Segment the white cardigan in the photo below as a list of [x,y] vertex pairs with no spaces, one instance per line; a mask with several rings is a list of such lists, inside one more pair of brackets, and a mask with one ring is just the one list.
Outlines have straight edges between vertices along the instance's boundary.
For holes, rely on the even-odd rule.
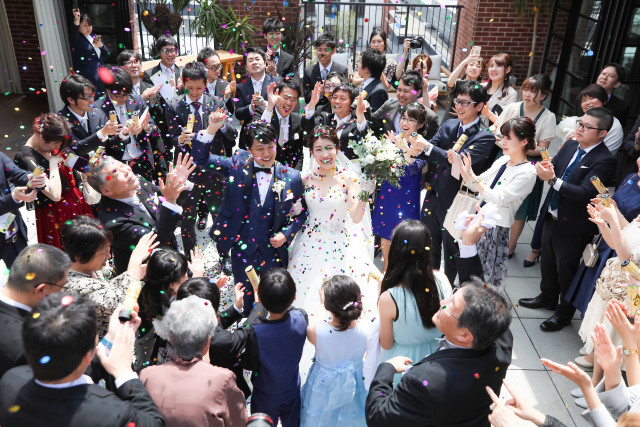
[[[510,228],[514,220],[515,214],[521,205],[523,201],[531,192],[535,184],[537,174],[534,166],[530,161],[516,166],[508,166],[493,189],[489,188],[501,166],[510,160],[509,156],[503,156],[494,162],[490,168],[478,177],[482,182],[484,190],[483,193],[478,195],[479,200],[493,203],[499,207],[499,213],[501,218],[495,222],[498,226]],[[473,191],[480,191],[472,184],[468,182],[467,187]]]

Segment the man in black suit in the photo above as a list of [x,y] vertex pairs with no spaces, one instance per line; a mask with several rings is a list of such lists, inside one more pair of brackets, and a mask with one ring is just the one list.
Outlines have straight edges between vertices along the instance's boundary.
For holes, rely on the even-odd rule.
[[68,256],[60,249],[44,244],[36,244],[27,247],[19,254],[12,266],[6,286],[0,289],[0,322],[2,329],[0,336],[0,378],[12,367],[25,364],[21,331],[23,322],[30,314],[34,306],[48,295],[61,291],[62,287],[66,284],[68,271],[71,266],[71,262]]
[[278,134],[276,160],[283,164],[300,170],[302,169],[303,157],[304,136],[301,128],[302,122],[302,114],[295,112],[300,94],[300,87],[294,80],[288,79],[279,81],[277,85],[271,85],[268,91],[268,104],[261,118],[264,122],[271,123],[277,134]]
[[[34,315],[25,318],[22,330],[25,353],[29,366],[16,367],[6,373],[0,381],[0,422],[4,427],[23,426],[97,426],[134,425],[138,427],[164,426],[162,415],[143,385],[131,368],[134,337],[140,321],[136,313],[132,313],[131,320],[121,324],[116,318],[111,321],[108,333],[97,348],[96,307],[88,298],[59,293],[46,298],[34,307]],[[111,392],[96,384],[84,373],[97,353],[105,370],[115,377],[116,393]]]
[[[389,99],[376,111],[371,114],[372,128],[375,134],[379,137],[383,137],[390,131],[398,134],[402,129],[400,125],[401,113],[401,109],[409,104],[416,103],[422,94],[424,82],[422,77],[419,72],[411,70],[406,72],[401,77],[397,89],[397,99]],[[434,137],[439,127],[437,115],[427,105],[426,112],[424,132],[422,135],[425,139],[429,140]],[[428,96],[423,98],[428,100]]]
[[296,69],[293,56],[281,49],[285,26],[282,21],[273,17],[265,19],[263,26],[263,35],[267,43],[267,64],[266,73],[274,76],[277,75],[283,78],[294,78]]
[[360,77],[364,80],[361,86],[361,92],[365,94],[364,99],[369,103],[370,111],[374,114],[388,99],[388,94],[386,89],[380,78],[381,75],[386,65],[386,58],[385,54],[375,49],[369,48],[363,52],[360,58],[358,73]]
[[533,298],[524,298],[519,300],[520,305],[529,308],[543,308],[555,310],[555,314],[543,322],[540,326],[543,331],[557,331],[570,324],[575,308],[565,300],[564,296],[579,266],[583,250],[597,232],[597,226],[590,221],[586,207],[592,198],[598,196],[598,192],[589,179],[595,175],[606,185],[612,181],[615,173],[615,160],[603,141],[613,122],[613,116],[608,109],[600,107],[590,109],[583,115],[578,123],[575,140],[567,141],[551,162],[540,162],[536,164],[536,170],[539,178],[549,183],[551,187],[541,208],[539,218],[543,221],[541,275],[540,294]]
[[78,74],[70,74],[65,77],[60,86],[60,95],[66,106],[57,113],[70,121],[73,143],[71,148],[78,156],[85,156],[99,146],[104,146],[110,149],[116,149],[121,145],[120,133],[123,127],[117,122],[111,122],[100,108],[94,108],[95,87],[89,80]]
[[38,192],[33,189],[45,187],[46,174],[35,177],[26,171],[21,169],[4,153],[0,153],[0,257],[9,269],[17,256],[28,244],[28,235],[27,228],[18,209],[26,202],[32,202],[37,198]]
[[[323,86],[320,82],[317,82],[312,94],[310,101],[305,108],[305,116],[303,122],[303,130],[308,134],[312,134],[315,126],[324,125],[335,128],[340,141],[340,148],[348,159],[353,159],[357,158],[353,150],[349,145],[350,141],[357,141],[366,128],[367,124],[364,113],[365,111],[365,104],[359,96],[358,90],[350,83],[340,86],[335,87],[331,96],[331,108],[332,112],[322,112],[316,115],[318,101],[322,98]],[[352,104],[358,100],[356,110],[352,112]]]
[[483,128],[479,117],[487,97],[486,89],[475,82],[462,82],[455,102],[459,113],[458,118],[449,120],[440,126],[435,136],[428,142],[420,137],[411,140],[412,154],[438,163],[434,176],[427,191],[422,209],[422,220],[429,228],[433,241],[432,248],[434,261],[437,266],[444,251],[445,273],[451,282],[455,280],[457,269],[454,256],[457,249],[453,238],[443,227],[445,216],[461,186],[461,176],[455,177],[451,174],[452,166],[449,162],[447,152],[451,150],[462,134],[466,135],[467,139],[458,152],[471,155],[474,172],[478,175],[488,167],[493,159],[490,155],[495,145],[495,135]]
[[[614,117],[618,118],[624,128],[624,119],[627,112],[627,105],[612,93],[624,83],[626,73],[623,66],[617,63],[610,63],[604,66],[595,83],[606,89],[608,96],[608,100],[604,106],[611,111]],[[576,108],[577,116],[580,117],[584,114],[581,104],[581,100],[579,98]]]
[[[156,232],[161,246],[177,248],[174,232],[182,216],[183,208],[175,203],[183,190],[191,191],[192,184],[187,181],[188,175],[196,169],[188,155],[179,154],[175,168],[170,163],[166,183],[159,178],[159,188],[147,181],[136,176],[128,165],[107,156],[92,164],[87,181],[94,189],[102,194],[100,205],[99,218],[102,223],[113,235],[113,241],[111,245],[114,263],[117,274],[124,272],[127,268],[130,256],[141,236],[152,231]],[[157,201],[158,195],[165,197],[161,204]]]
[[[489,426],[488,418],[491,401],[485,390],[488,386],[498,394],[511,361],[513,338],[509,328],[511,320],[510,309],[505,296],[493,287],[487,287],[477,279],[472,279],[451,296],[440,303],[441,309],[431,318],[444,337],[435,352],[408,368],[413,361],[401,355],[380,364],[371,384],[365,410],[368,425],[372,427],[393,425],[412,426],[440,426],[445,425],[468,426]],[[466,261],[461,266],[460,278],[467,281],[471,273],[482,275],[482,270],[477,256],[468,252],[475,250],[475,242],[483,233],[480,215],[478,222],[463,233],[463,240],[460,244],[460,258]],[[405,373],[397,387],[393,388],[394,373]]]
[[120,135],[120,143],[118,147],[112,145],[106,148],[106,155],[129,164],[135,174],[143,176],[148,181],[155,182],[158,177],[155,170],[154,153],[154,147],[158,146],[157,142],[152,143],[155,139],[160,139],[160,135],[150,114],[144,114],[147,109],[147,104],[137,95],[132,93],[132,82],[128,73],[119,67],[113,70],[114,79],[112,83],[105,84],[106,92],[105,96],[95,102],[95,108],[99,108],[108,116],[114,112],[117,118],[117,122],[123,125]]
[[[347,67],[332,61],[332,57],[336,51],[336,37],[329,33],[324,33],[316,39],[315,44],[318,62],[310,67],[305,68],[303,79],[303,88],[305,101],[308,105],[310,101],[312,92],[318,82],[323,83],[332,71],[338,72],[343,75],[346,80],[348,72]],[[319,101],[320,106],[329,102],[322,97]]]
[[[221,98],[211,95],[205,94],[207,72],[204,64],[197,62],[185,65],[182,72],[182,77],[185,82],[185,94],[178,96],[171,101],[167,110],[167,121],[171,135],[171,142],[177,151],[190,153],[190,142],[206,129],[209,121],[209,116],[219,110],[225,110],[225,105]],[[185,201],[182,228],[182,237],[185,253],[189,254],[196,244],[195,225],[199,215],[198,227],[204,230],[210,211],[215,215],[222,201],[224,190],[224,180],[210,171],[198,168],[192,179],[195,185],[190,197]],[[216,132],[210,147],[213,154],[231,156],[233,148],[235,144],[236,132],[232,125],[226,122],[223,127]],[[193,133],[186,130],[188,118],[192,113],[195,120],[193,124]]]
[[212,96],[223,98],[225,103],[229,102],[230,98],[236,89],[236,81],[233,75],[231,77],[231,83],[222,78],[220,74],[223,68],[218,53],[210,47],[204,47],[198,52],[197,61],[203,64],[207,71],[207,77],[205,93]]

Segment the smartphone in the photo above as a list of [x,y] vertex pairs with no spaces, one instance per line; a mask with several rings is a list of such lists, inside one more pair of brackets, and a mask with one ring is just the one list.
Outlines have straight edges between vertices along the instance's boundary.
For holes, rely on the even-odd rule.
[[470,55],[480,55],[481,51],[481,46],[474,45],[471,49]]

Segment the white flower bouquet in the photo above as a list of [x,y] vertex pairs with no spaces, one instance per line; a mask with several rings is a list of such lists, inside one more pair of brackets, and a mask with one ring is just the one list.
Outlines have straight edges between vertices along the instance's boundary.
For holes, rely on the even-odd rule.
[[[370,130],[366,135],[359,139],[350,141],[350,146],[358,157],[360,161],[363,174],[366,179],[374,179],[380,182],[387,180],[392,186],[400,188],[399,181],[404,174],[407,162],[401,149],[395,146],[392,141],[386,138],[381,140],[375,137]],[[359,198],[365,197],[367,199],[368,195],[360,194]]]

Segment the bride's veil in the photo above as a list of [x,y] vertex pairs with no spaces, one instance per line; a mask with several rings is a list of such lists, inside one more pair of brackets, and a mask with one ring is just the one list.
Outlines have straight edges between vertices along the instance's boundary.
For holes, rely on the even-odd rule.
[[[350,216],[347,217],[348,227],[352,232],[352,236],[355,233],[360,232],[365,240],[368,255],[372,261],[374,257],[374,236],[372,231],[371,218],[371,212],[369,202],[367,202],[362,220],[357,224],[353,223]],[[360,182],[363,178],[362,172],[358,161],[349,160],[342,151],[338,150],[336,160],[336,166],[350,171],[356,175]],[[312,172],[318,165],[310,151],[307,157],[305,154],[306,165],[303,169]]]

